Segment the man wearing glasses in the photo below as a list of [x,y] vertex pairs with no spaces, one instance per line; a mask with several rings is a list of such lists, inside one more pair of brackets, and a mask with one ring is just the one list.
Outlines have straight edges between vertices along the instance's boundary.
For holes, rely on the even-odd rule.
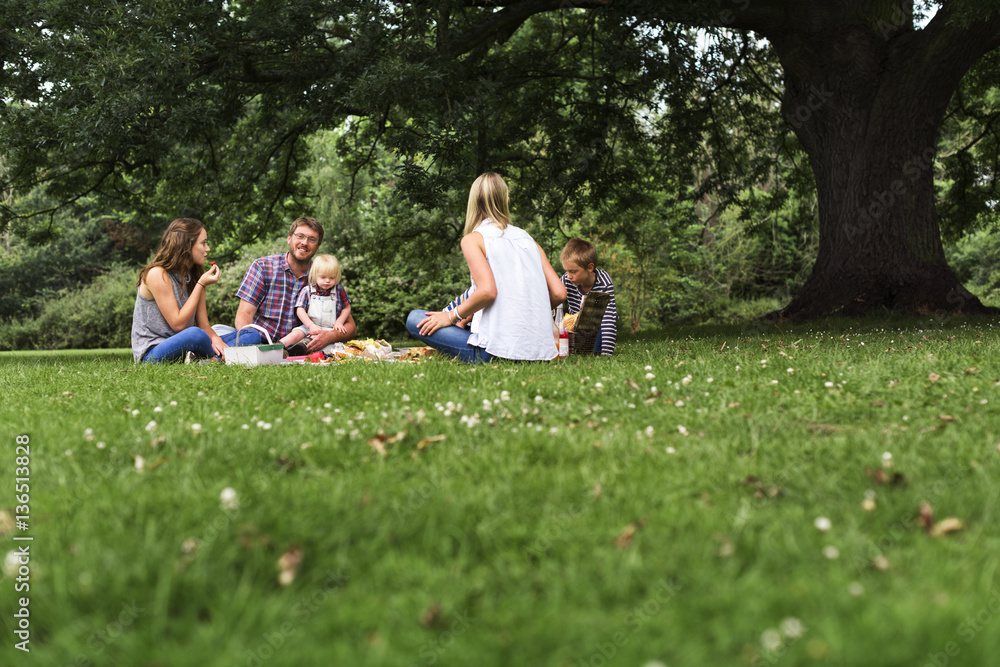
[[[252,323],[265,328],[274,342],[290,333],[296,324],[294,308],[295,298],[302,287],[307,284],[312,259],[318,250],[324,235],[323,227],[315,218],[301,216],[292,223],[287,239],[289,249],[287,253],[269,256],[255,260],[250,266],[236,295],[240,300],[235,322],[237,330]],[[335,342],[350,340],[356,336],[356,326],[352,316],[345,322],[346,332],[326,331],[312,337],[305,351],[313,352]]]

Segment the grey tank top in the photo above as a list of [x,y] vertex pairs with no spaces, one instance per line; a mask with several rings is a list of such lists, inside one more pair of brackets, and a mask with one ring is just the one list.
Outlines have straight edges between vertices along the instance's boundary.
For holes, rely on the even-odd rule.
[[[178,333],[173,330],[163,316],[154,299],[147,299],[141,296],[137,287],[137,295],[133,315],[133,321],[131,333],[131,343],[134,361],[139,363],[147,352],[160,343]],[[181,281],[176,274],[168,272],[178,309],[183,307],[189,296],[184,290]],[[187,326],[193,326],[195,319],[193,315]]]

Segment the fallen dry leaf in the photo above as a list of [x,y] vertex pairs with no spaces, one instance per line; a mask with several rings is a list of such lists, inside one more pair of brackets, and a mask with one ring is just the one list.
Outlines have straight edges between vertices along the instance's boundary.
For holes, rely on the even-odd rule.
[[938,419],[948,422],[952,422],[959,421],[954,417],[949,415],[941,414],[939,416],[938,414]]
[[639,386],[634,379],[630,378],[626,378],[626,382],[632,389],[636,391],[640,391],[640,387]]
[[930,535],[933,537],[937,537],[945,535],[952,532],[958,531],[963,529],[963,525],[961,520],[955,517],[948,517],[937,522],[930,531]]
[[968,368],[963,371],[965,375],[975,374],[980,373],[979,369],[973,366]]
[[442,434],[426,437],[417,442],[416,446],[418,450],[422,450],[428,446],[429,444],[442,441],[446,439],[446,435]]
[[15,522],[13,516],[5,510],[0,510],[0,536],[1,536],[13,531],[15,527]]
[[383,431],[380,431],[366,442],[366,443],[382,456],[386,456],[387,452],[384,445],[393,444],[400,441],[406,437],[406,432],[402,431],[393,436],[386,435]]
[[169,458],[163,457],[158,459],[152,463],[148,465],[148,470],[154,470],[159,467],[167,463]]
[[422,612],[419,619],[422,626],[429,627],[435,625],[440,618],[441,612],[441,608],[439,603],[436,602]]
[[645,525],[646,521],[644,520],[639,520],[631,523],[625,526],[615,541],[615,545],[620,548],[624,548],[629,545],[635,533]]
[[303,558],[303,554],[301,549],[297,545],[293,545],[276,561],[276,568],[279,572],[278,579],[279,583],[284,586],[290,585],[296,577]]
[[893,472],[890,477],[883,468],[874,469],[866,466],[865,472],[876,484],[881,485],[901,486],[906,484],[906,480],[905,476],[898,472]]
[[921,502],[917,524],[924,528],[929,532],[933,529],[934,523],[934,514],[932,506],[926,502]]

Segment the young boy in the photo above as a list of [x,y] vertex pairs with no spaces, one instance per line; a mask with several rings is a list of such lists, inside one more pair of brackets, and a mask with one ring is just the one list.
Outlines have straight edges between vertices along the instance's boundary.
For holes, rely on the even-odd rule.
[[594,355],[611,355],[614,351],[617,335],[617,314],[613,283],[607,272],[596,268],[597,254],[593,244],[582,239],[572,238],[566,244],[560,255],[560,260],[566,272],[561,279],[567,289],[567,298],[568,314],[578,313],[585,295],[593,291],[608,293],[611,297],[601,323],[601,327],[596,339],[594,350]]

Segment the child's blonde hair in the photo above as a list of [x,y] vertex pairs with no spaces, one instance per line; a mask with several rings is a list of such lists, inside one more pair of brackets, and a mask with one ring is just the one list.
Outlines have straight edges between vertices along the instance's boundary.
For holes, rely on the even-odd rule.
[[464,234],[470,234],[484,219],[489,218],[503,231],[510,222],[510,217],[508,201],[508,188],[503,179],[496,172],[486,172],[478,177],[471,186],[468,200]]
[[594,245],[588,241],[578,238],[571,238],[566,244],[560,254],[560,261],[564,267],[567,261],[571,261],[577,264],[581,268],[585,269],[593,263],[595,270],[597,266],[597,254]]
[[341,281],[342,271],[340,264],[336,257],[326,254],[321,255],[317,255],[313,260],[308,276],[309,285],[316,285],[321,275],[332,276],[338,285]]

